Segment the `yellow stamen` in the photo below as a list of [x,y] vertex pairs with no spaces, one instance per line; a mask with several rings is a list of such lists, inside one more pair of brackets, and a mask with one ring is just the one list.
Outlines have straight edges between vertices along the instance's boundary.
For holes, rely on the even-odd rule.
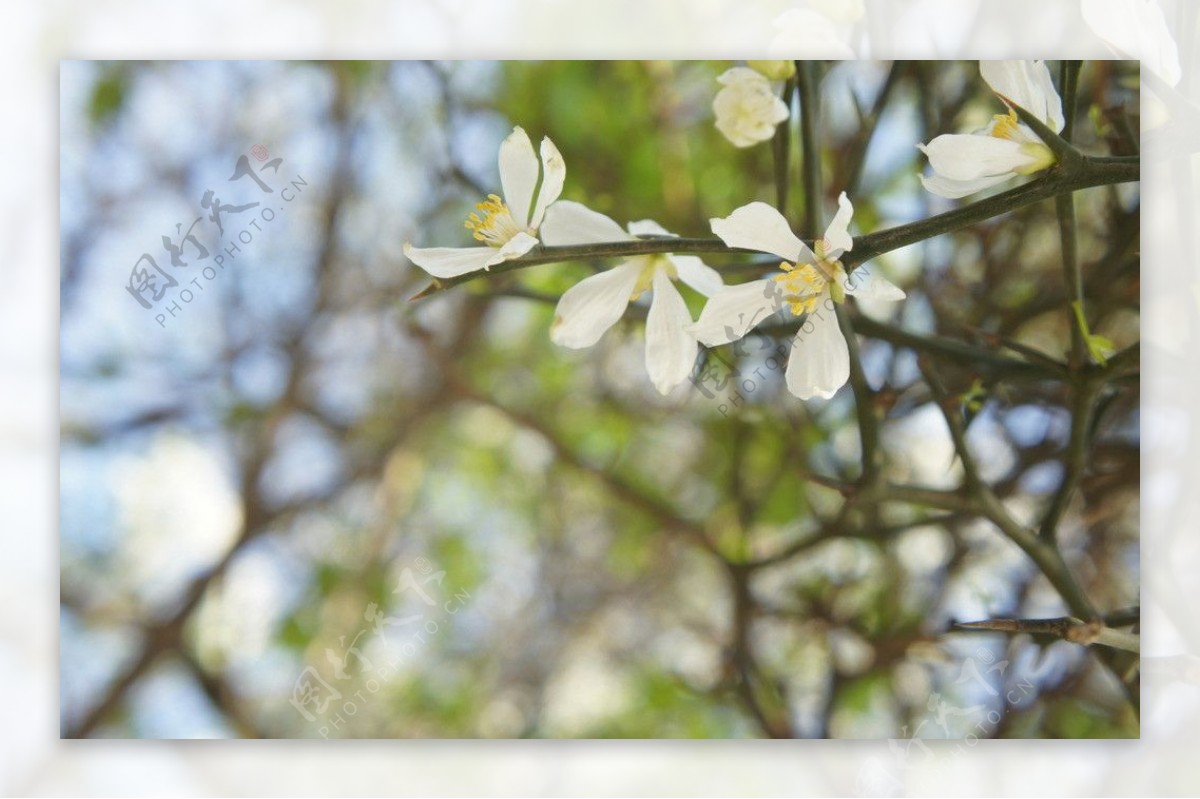
[[475,205],[478,213],[471,213],[464,225],[467,229],[471,230],[474,238],[493,247],[501,247],[523,230],[513,217],[509,208],[498,195],[490,194],[488,199]]
[[781,261],[780,268],[784,272],[771,278],[782,286],[783,299],[795,316],[813,312],[827,289],[835,301],[839,303],[844,302],[845,294],[840,280],[844,277],[844,268],[840,261],[829,261],[824,258],[827,249],[823,241],[817,241],[815,247],[818,257],[817,264],[793,264]]
[[1023,154],[1032,159],[1031,163],[1013,170],[1019,174],[1028,175],[1046,168],[1054,164],[1056,160],[1054,153],[1042,142],[1021,131],[1019,127],[1019,119],[1015,111],[1010,110],[1008,114],[999,114],[994,116],[995,123],[991,132],[992,136],[1018,143]]
[[664,256],[657,255],[645,257],[645,262],[630,298],[631,301],[635,301],[645,292],[651,289],[656,271],[659,266],[665,269],[668,277],[672,280],[678,280],[677,269],[672,261]]
[[995,123],[991,132],[992,136],[1013,141],[1020,141],[1024,139],[1019,133],[1019,119],[1015,111],[1011,110],[1006,114],[1000,114],[994,115]]

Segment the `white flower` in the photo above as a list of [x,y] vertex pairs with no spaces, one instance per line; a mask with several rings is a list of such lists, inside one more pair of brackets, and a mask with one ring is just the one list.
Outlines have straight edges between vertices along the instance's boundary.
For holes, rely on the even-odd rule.
[[723,86],[714,99],[713,106],[718,130],[736,147],[748,147],[773,137],[777,125],[789,116],[788,108],[774,92],[768,79],[758,71],[747,67],[732,67],[717,78]]
[[865,15],[865,9],[863,0],[808,0],[808,6],[834,23],[842,25],[852,25],[862,20]]
[[712,296],[691,331],[706,346],[718,346],[741,338],[757,325],[785,307],[797,316],[807,315],[807,320],[795,336],[785,375],[788,390],[801,399],[831,397],[849,378],[849,352],[834,311],[834,304],[844,302],[846,295],[893,301],[903,299],[905,293],[886,280],[866,274],[861,268],[848,278],[838,258],[854,244],[847,230],[854,210],[844,192],[839,196],[839,210],[812,252],[791,230],[783,216],[771,206],[758,201],[739,208],[725,219],[711,219],[712,230],[729,246],[769,252],[787,260],[780,264],[781,274],[739,285],[725,287]]
[[772,22],[778,32],[767,47],[768,55],[810,59],[848,60],[855,58],[855,52],[848,43],[853,27],[863,16],[862,1],[846,2],[839,1],[810,3],[814,7],[790,9],[781,14]]
[[[942,197],[959,198],[1021,175],[1031,174],[1051,166],[1055,161],[1054,155],[1032,130],[1018,120],[1017,113],[1010,108],[1008,114],[997,114],[989,125],[977,133],[940,135],[927,144],[916,145],[927,156],[935,175],[920,178],[927,190]],[[991,88],[1006,101],[1025,109],[1057,133],[1062,130],[1064,122],[1060,99],[1052,83],[1048,69],[1042,61],[980,61],[981,75]]]
[[475,239],[487,245],[483,247],[457,248],[444,247],[416,248],[406,241],[403,252],[407,257],[434,277],[450,278],[489,267],[522,256],[538,244],[537,232],[547,208],[560,195],[565,179],[565,162],[549,137],[543,138],[540,149],[540,164],[527,133],[519,126],[502,142],[498,159],[503,198],[493,194],[476,206],[477,212],[470,215],[465,224]]
[[787,80],[795,75],[795,60],[747,60],[746,65],[771,80]]
[[1170,86],[1176,86],[1182,77],[1177,45],[1171,33],[1157,0],[1082,0],[1082,16],[1087,25],[1121,57],[1140,59],[1142,68],[1150,70]]
[[[555,344],[574,349],[590,347],[623,315],[629,303],[650,288],[653,294],[646,323],[646,368],[657,390],[664,395],[687,378],[693,367],[699,348],[697,341],[686,329],[693,321],[685,303],[672,281],[678,278],[705,296],[710,296],[724,285],[720,275],[696,257],[670,254],[635,256],[614,267],[584,279],[564,293],[557,306],[550,335]],[[578,203],[560,200],[547,211],[541,235],[548,246],[634,240],[639,235],[673,236],[655,222],[647,220],[630,223],[627,233],[613,220]]]

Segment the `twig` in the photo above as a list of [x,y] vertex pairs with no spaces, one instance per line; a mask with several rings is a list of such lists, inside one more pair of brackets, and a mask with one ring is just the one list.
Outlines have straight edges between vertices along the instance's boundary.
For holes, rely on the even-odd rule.
[[821,160],[817,139],[819,119],[819,97],[817,93],[816,62],[808,61],[796,61],[796,77],[800,98],[800,121],[801,177],[805,195],[803,229],[815,236],[819,226],[822,213],[822,199]]
[[1090,433],[1096,405],[1095,401],[1101,382],[1085,373],[1076,376],[1070,384],[1070,410],[1071,426],[1068,444],[1063,456],[1064,477],[1039,525],[1039,535],[1043,540],[1052,541],[1056,534],[1058,526],[1081,480],[1087,465],[1087,458],[1090,447]]
[[557,434],[541,421],[523,412],[506,406],[474,389],[459,375],[452,373],[447,378],[462,398],[496,410],[517,424],[539,434],[554,451],[558,458],[578,470],[596,477],[616,496],[628,504],[641,510],[669,530],[681,533],[710,553],[724,559],[719,549],[709,537],[703,526],[682,516],[665,503],[638,490],[635,486],[604,469],[589,463],[565,444]]
[[1071,616],[1049,619],[996,619],[972,622],[955,623],[952,628],[957,631],[978,632],[997,632],[1051,636],[1085,646],[1097,645],[1140,654],[1140,638],[1139,634],[1120,631],[1107,626],[1101,621],[1083,622]]
[[846,191],[852,194],[858,190],[868,151],[884,109],[890,99],[893,92],[907,68],[906,62],[897,61],[892,64],[885,81],[876,97],[869,117],[863,121],[862,129],[855,146],[844,160],[848,164],[844,186]]
[[[789,199],[790,121],[790,116],[777,126],[773,141],[773,154],[777,209],[787,218],[788,214],[787,208]],[[787,78],[781,94],[781,99],[791,112],[793,104],[796,86],[795,78]]]
[[[1073,307],[1078,303],[1082,315],[1083,285],[1078,256],[1074,199],[1072,193],[1055,196],[1055,205],[1059,226],[1062,261],[1068,306],[1066,310],[1071,332],[1071,355],[1070,362],[1072,369],[1079,369],[1087,360],[1087,350],[1082,331],[1074,316]],[[1062,94],[1064,116],[1063,141],[1069,146],[1074,125],[1077,81],[1080,63],[1076,61],[1064,61],[1062,65]]]
[[860,482],[864,485],[872,484],[878,479],[883,465],[882,452],[880,448],[879,418],[875,409],[874,394],[866,378],[863,368],[854,324],[844,306],[838,304],[835,309],[837,320],[847,344],[850,372],[849,380],[855,400],[861,447],[861,469]]
[[945,357],[976,369],[988,369],[1004,375],[1026,377],[1033,379],[1062,379],[1065,375],[1065,365],[1046,361],[1018,360],[972,345],[960,340],[931,334],[921,335],[879,322],[860,314],[854,320],[855,330],[862,335],[887,341],[895,345],[907,347],[917,352]]
[[1073,612],[1084,618],[1094,618],[1096,614],[1094,608],[1071,573],[1056,546],[1042,538],[1016,521],[981,477],[974,457],[968,448],[964,423],[955,398],[950,397],[926,358],[918,358],[918,364],[948,426],[955,449],[963,465],[965,480],[964,488],[974,505],[1006,536],[1021,548],[1033,560]]

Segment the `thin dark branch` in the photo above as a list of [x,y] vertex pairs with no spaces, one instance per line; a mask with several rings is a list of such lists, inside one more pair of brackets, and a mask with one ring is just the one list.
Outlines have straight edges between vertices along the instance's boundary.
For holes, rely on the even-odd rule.
[[945,419],[955,448],[963,467],[965,479],[964,488],[972,503],[1006,536],[1026,552],[1056,589],[1073,613],[1082,618],[1090,620],[1096,617],[1095,609],[1070,571],[1057,548],[1016,521],[984,481],[966,440],[966,430],[956,397],[950,396],[927,358],[918,358],[918,364]]
[[1138,634],[1118,631],[1106,626],[1101,620],[1086,622],[1068,616],[1050,619],[994,619],[982,621],[957,623],[953,625],[953,630],[968,632],[1001,632],[1009,634],[1026,634],[1056,638],[1086,646],[1097,645],[1135,653],[1140,653],[1140,638]]
[[[1073,309],[1077,302],[1082,316],[1083,284],[1078,255],[1074,198],[1072,194],[1060,194],[1055,197],[1055,205],[1059,226],[1062,261],[1068,306],[1066,310],[1071,332],[1071,367],[1076,370],[1087,361],[1087,352],[1082,330],[1076,320]],[[1064,61],[1062,65],[1061,78],[1064,119],[1063,140],[1069,144],[1072,137],[1076,103],[1076,94],[1080,61]]]
[[802,179],[804,190],[804,207],[803,230],[811,235],[817,235],[822,214],[822,199],[821,157],[818,140],[820,101],[817,91],[817,70],[820,64],[810,61],[796,61],[796,77],[800,99],[800,139]]
[[[788,217],[788,205],[790,180],[789,171],[790,149],[790,116],[777,126],[773,141],[773,152],[776,195],[776,207],[784,217]],[[796,84],[795,78],[789,78],[785,83],[781,95],[781,99],[791,112],[793,106]]]
[[[938,215],[856,238],[853,250],[844,254],[840,259],[848,270],[881,254],[977,223],[1058,194],[1105,185],[1139,180],[1139,163],[1115,159],[1085,158],[1082,166],[1070,173],[1052,169],[1042,178],[986,199]],[[727,247],[720,239],[658,237],[616,242],[550,247],[539,245],[523,257],[498,264],[485,271],[478,271],[451,278],[435,278],[428,287],[412,298],[419,299],[476,279],[538,265],[568,261],[667,253],[732,254],[750,252],[743,249]]]
[[847,157],[846,179],[844,188],[852,196],[858,190],[870,145],[878,128],[879,121],[894,91],[907,69],[905,62],[893,62],[884,83],[875,99],[870,115],[863,122],[863,126],[853,149],[851,149]]
[[1101,383],[1087,372],[1076,376],[1069,389],[1071,427],[1067,449],[1063,454],[1064,477],[1040,523],[1039,533],[1043,540],[1050,541],[1054,539],[1059,523],[1078,487],[1087,465],[1088,454],[1090,450],[1090,433],[1096,405],[1096,400]]
[[867,381],[863,368],[854,324],[844,305],[836,305],[837,320],[847,344],[850,372],[849,379],[855,400],[856,412],[861,444],[861,472],[860,481],[865,485],[870,484],[878,479],[883,465],[882,452],[880,448],[879,418],[875,408],[874,393]]

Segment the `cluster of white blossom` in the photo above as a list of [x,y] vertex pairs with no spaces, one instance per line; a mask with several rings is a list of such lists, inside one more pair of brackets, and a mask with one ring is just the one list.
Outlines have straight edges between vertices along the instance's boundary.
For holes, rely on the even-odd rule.
[[[849,351],[833,309],[849,296],[896,301],[904,298],[904,291],[860,267],[848,275],[839,258],[854,247],[849,231],[854,208],[843,191],[836,214],[812,250],[802,242],[779,211],[763,202],[752,202],[710,222],[712,231],[728,246],[772,254],[782,259],[777,274],[737,285],[725,285],[719,273],[694,256],[670,254],[637,255],[578,283],[561,296],[550,332],[553,342],[568,348],[589,348],[623,316],[629,304],[648,291],[652,294],[645,327],[647,371],[656,389],[665,395],[689,377],[701,344],[711,347],[735,341],[778,312],[804,318],[784,374],[789,391],[801,399],[831,397],[849,378]],[[468,248],[418,248],[406,243],[405,255],[435,278],[453,278],[523,256],[541,243],[550,246],[632,241],[644,236],[669,237],[673,235],[651,220],[631,222],[625,230],[617,222],[579,203],[558,199],[565,182],[566,164],[550,138],[544,138],[537,153],[524,129],[516,127],[500,146],[499,167],[503,196],[491,195],[464,224],[484,246]],[[1010,110],[976,133],[942,135],[918,147],[928,156],[934,175],[921,177],[927,191],[955,199],[1054,164],[1054,154],[1011,110],[1019,105],[1057,132],[1064,126],[1061,102],[1042,61],[981,62],[981,75]],[[746,147],[768,139],[790,112],[769,83],[795,74],[792,61],[767,61],[729,69],[718,78],[722,86],[713,103],[717,127],[735,146]],[[695,321],[674,282],[680,281],[708,300]]]

